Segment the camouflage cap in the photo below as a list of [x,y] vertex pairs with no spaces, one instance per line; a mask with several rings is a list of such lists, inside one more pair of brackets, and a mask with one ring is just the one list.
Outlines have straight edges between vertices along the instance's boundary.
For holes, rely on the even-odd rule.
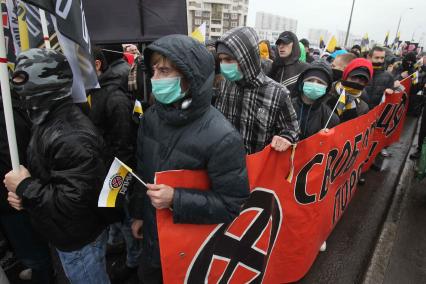
[[72,71],[67,59],[62,53],[52,49],[41,49],[35,48],[22,52],[18,57],[12,77],[12,79],[20,76],[25,79],[21,82],[12,81],[13,89],[21,96],[32,96],[55,95],[57,99],[68,96],[70,96],[73,79]]

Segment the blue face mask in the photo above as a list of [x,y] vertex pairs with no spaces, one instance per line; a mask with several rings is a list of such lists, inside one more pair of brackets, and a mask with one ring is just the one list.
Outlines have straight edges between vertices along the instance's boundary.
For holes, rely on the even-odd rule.
[[239,71],[237,63],[233,63],[229,64],[221,63],[220,66],[221,73],[225,78],[226,80],[231,81],[238,81],[242,79],[243,78],[243,74]]
[[170,104],[175,102],[181,99],[185,96],[185,93],[182,93],[181,86],[181,77],[172,77],[174,78],[156,79],[151,79],[152,88],[152,92],[154,96],[157,101],[163,104]]
[[303,87],[303,92],[306,97],[312,100],[316,100],[325,95],[327,87],[321,84],[310,82],[304,82]]

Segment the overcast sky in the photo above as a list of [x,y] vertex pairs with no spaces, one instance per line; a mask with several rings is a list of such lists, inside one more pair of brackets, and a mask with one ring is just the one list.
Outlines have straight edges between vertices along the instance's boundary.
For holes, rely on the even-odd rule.
[[[400,29],[402,40],[410,40],[414,31],[415,33],[414,37],[417,42],[423,37],[423,42],[426,42],[426,0],[356,0],[352,21],[351,30],[351,34],[363,36],[367,31],[369,38],[382,43],[388,30],[390,33],[390,40],[394,39],[400,15],[403,14]],[[262,11],[284,16],[298,20],[298,27],[297,34],[299,38],[306,37],[310,28],[316,28],[327,29],[330,33],[334,33],[338,30],[346,30],[349,19],[352,0],[249,0],[249,5],[248,26],[255,26],[255,15],[257,11]],[[412,6],[413,10],[409,10]]]

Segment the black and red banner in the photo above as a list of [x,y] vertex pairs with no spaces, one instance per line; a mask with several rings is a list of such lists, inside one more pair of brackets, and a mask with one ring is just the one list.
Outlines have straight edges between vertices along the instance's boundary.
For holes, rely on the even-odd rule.
[[[279,153],[268,147],[263,151],[247,157],[251,194],[238,217],[230,224],[204,225],[174,224],[170,210],[157,210],[157,219],[164,283],[285,283],[298,281],[308,272],[318,253],[321,245],[327,238],[344,213],[357,189],[357,182],[362,172],[368,170],[380,150],[399,140],[403,127],[408,104],[408,98],[405,92],[386,96],[386,101],[367,114],[333,128],[327,133],[319,133],[297,144],[293,163],[294,175],[291,181],[286,180],[292,167],[290,151]],[[157,173],[156,182],[175,186],[208,190],[209,186],[208,178],[205,172],[183,171]],[[407,80],[403,83],[409,93],[410,82]]]

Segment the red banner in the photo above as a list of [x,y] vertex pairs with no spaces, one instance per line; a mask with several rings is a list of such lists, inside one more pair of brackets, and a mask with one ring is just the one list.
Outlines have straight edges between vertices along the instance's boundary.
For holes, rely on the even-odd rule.
[[[172,213],[168,210],[157,210],[157,219],[164,283],[171,283],[244,283],[286,283],[300,280],[308,271],[317,256],[320,246],[327,238],[341,217],[355,193],[360,173],[368,169],[381,149],[399,140],[403,127],[408,104],[407,95],[400,93],[386,96],[386,101],[365,115],[337,126],[326,133],[319,133],[298,143],[293,161],[294,175],[290,183],[287,178],[292,166],[290,151],[279,153],[268,147],[263,151],[247,157],[247,164],[251,193],[240,214],[231,224],[205,225],[173,224]],[[205,172],[183,171],[157,173],[157,183],[207,190],[209,187],[208,178]],[[408,90],[410,81],[403,84]]]

